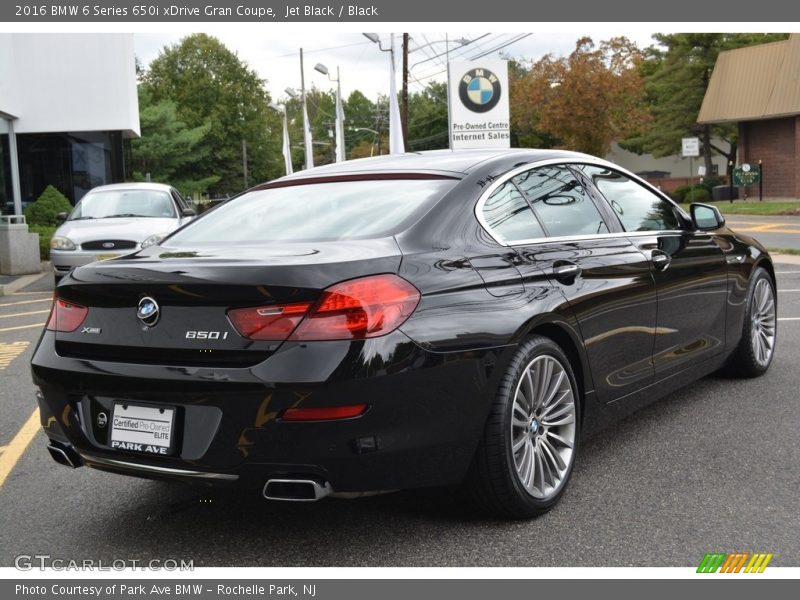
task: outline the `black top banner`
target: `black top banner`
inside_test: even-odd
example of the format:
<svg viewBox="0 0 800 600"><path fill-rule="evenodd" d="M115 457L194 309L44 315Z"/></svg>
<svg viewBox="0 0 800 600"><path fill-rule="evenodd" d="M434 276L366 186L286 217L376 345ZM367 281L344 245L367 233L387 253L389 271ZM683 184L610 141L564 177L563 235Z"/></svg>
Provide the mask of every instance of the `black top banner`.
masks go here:
<svg viewBox="0 0 800 600"><path fill-rule="evenodd" d="M705 22L790 22L800 20L800 5L784 0L761 0L756 4L743 0L734 0L699 3L694 0L672 0L668 2L643 2L639 0L573 0L569 2L554 2L507 0L476 1L472 0L432 2L428 0L383 0L338 2L267 0L75 0L44 1L14 0L0 4L0 20L7 22L316 22L472 22L476 23L505 22Z"/></svg>

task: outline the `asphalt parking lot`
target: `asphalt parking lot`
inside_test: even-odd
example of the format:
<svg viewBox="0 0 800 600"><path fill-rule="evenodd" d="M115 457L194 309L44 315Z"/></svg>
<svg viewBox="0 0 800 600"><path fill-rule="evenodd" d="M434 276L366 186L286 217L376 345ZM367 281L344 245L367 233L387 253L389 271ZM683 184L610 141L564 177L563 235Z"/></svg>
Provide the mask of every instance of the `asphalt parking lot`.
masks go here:
<svg viewBox="0 0 800 600"><path fill-rule="evenodd" d="M773 566L800 566L800 416L798 409L800 382L800 264L778 264L779 326L777 355L768 375L756 380L735 380L712 376L695 383L598 434L583 445L572 482L562 502L548 515L529 522L506 522L473 516L458 489L408 491L357 500L328 500L312 504L269 503L253 495L135 479L81 468L74 471L53 462L45 450L45 436L39 431L29 446L20 448L14 439L32 416L36 402L27 364L48 312L51 293L49 277L13 295L0 298L0 464L7 465L16 453L20 458L0 476L0 566L12 566L18 554L45 554L64 559L127 560L190 559L200 566L696 566L707 551L771 552Z"/></svg>

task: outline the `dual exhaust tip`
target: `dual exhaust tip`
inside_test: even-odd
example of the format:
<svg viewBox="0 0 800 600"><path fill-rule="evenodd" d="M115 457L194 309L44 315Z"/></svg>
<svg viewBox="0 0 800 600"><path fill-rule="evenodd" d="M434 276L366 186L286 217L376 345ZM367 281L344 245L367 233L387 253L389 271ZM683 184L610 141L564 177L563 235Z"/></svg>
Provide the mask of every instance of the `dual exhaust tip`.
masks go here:
<svg viewBox="0 0 800 600"><path fill-rule="evenodd" d="M329 482L321 482L310 479L270 479L266 483L263 489L263 497L269 500L300 502L310 502L317 501L332 494L333 490Z"/></svg>
<svg viewBox="0 0 800 600"><path fill-rule="evenodd" d="M58 463L74 469L83 466L83 461L77 452L70 446L59 444L55 442L51 442L48 446L47 449L53 459Z"/></svg>
<svg viewBox="0 0 800 600"><path fill-rule="evenodd" d="M290 479L271 479L267 481L263 489L263 497L269 500L300 502L311 502L320 500L332 494L333 490L329 482L321 482L311 479ZM77 468L83 466L83 461L77 452L70 446L60 444L52 441L47 447L48 452L57 463L73 468Z"/></svg>

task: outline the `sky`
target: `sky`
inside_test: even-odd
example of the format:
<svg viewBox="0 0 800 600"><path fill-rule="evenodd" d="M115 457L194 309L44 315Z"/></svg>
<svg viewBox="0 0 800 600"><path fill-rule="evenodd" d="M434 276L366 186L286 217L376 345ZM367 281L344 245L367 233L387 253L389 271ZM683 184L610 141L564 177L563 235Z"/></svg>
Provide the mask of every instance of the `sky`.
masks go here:
<svg viewBox="0 0 800 600"><path fill-rule="evenodd" d="M335 84L313 69L318 62L324 64L335 78L337 65L340 70L343 97L347 97L352 90L358 89L374 101L379 94L387 94L389 83L389 53L383 52L360 33L344 31L333 33L317 30L304 35L293 29L283 33L277 28L264 29L260 33L253 29L209 31L267 81L266 87L275 102L286 98L285 87L300 88L299 47L304 48L305 79L307 87L315 86L322 90L334 89ZM575 32L541 33L509 32L489 34L485 31L411 32L409 63L411 79L409 86L411 93L422 90L428 81L445 81L444 68L446 51L445 37L450 39L451 60L467 59L486 53L487 58L520 58L537 59L545 54L566 55L573 50L577 39L587 35L596 42L623 34L643 48L652 44L652 35L639 27L626 32L618 27L612 31L598 24ZM177 43L188 33L134 33L135 53L145 67L166 47ZM399 48L402 34L395 35L398 72L401 65ZM381 33L383 48L389 47L390 33ZM453 40L469 40L463 46Z"/></svg>

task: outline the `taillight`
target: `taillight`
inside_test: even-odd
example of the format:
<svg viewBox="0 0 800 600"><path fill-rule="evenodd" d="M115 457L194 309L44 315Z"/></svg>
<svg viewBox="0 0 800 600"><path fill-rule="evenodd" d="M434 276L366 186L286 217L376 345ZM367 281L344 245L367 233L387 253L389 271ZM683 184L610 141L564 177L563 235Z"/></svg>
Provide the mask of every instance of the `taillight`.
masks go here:
<svg viewBox="0 0 800 600"><path fill-rule="evenodd" d="M319 300L314 303L302 303L235 309L227 311L231 322L241 335L250 339L269 341L282 341L288 339L296 341L347 340L371 338L385 335L395 330L412 314L420 299L420 293L412 284L395 275L385 274L351 280L336 284L324 290Z"/></svg>
<svg viewBox="0 0 800 600"><path fill-rule="evenodd" d="M312 303L308 302L282 305L235 309L228 311L228 315L233 325L243 337L255 340L272 341L283 341L291 334L306 314Z"/></svg>
<svg viewBox="0 0 800 600"><path fill-rule="evenodd" d="M61 298L55 297L54 302L46 328L48 330L67 333L75 331L81 325L88 313L88 308L65 300Z"/></svg>
<svg viewBox="0 0 800 600"><path fill-rule="evenodd" d="M298 341L363 339L381 336L392 332L405 322L415 309L420 299L420 293L413 285L396 275L387 274L361 278L343 282L330 287L323 292L322 296L311 312L300 324L289 339Z"/></svg>

